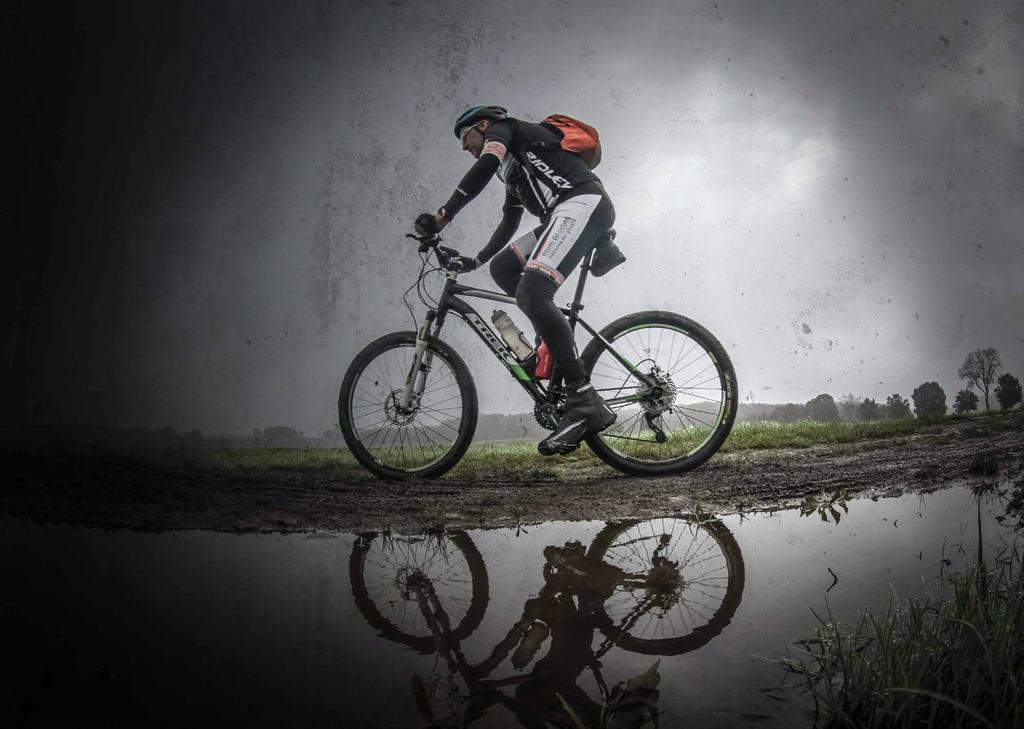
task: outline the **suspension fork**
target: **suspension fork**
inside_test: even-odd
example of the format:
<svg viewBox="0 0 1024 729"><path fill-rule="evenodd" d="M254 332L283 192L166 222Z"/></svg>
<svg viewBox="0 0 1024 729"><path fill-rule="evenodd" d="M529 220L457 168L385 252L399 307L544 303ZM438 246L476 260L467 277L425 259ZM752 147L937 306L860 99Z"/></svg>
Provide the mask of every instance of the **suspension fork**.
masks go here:
<svg viewBox="0 0 1024 729"><path fill-rule="evenodd" d="M405 381L405 386L399 401L399 410L404 413L411 412L411 404L414 397L418 398L424 392L427 376L432 366L433 352L427 348L431 336L436 336L439 331L443 319L438 317L437 310L429 309L422 324L417 333L413 360ZM437 325L432 333L431 329L436 319Z"/></svg>

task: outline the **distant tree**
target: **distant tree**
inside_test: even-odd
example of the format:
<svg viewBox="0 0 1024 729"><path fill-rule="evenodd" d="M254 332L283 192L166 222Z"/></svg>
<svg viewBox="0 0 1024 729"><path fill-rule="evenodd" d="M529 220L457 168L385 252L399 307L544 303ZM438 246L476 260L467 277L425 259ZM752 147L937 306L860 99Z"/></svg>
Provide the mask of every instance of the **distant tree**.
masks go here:
<svg viewBox="0 0 1024 729"><path fill-rule="evenodd" d="M166 447L173 446L179 442L179 438L175 429L169 426L154 427L147 433L146 444L152 447Z"/></svg>
<svg viewBox="0 0 1024 729"><path fill-rule="evenodd" d="M841 397L837 403L837 407L839 414L841 420L845 422L852 422L858 419L858 409L860 404L860 400L856 396L851 393L847 393Z"/></svg>
<svg viewBox="0 0 1024 729"><path fill-rule="evenodd" d="M806 406L807 416L809 419L821 422L839 422L840 418L838 409L834 400L830 394L821 394L809 401Z"/></svg>
<svg viewBox="0 0 1024 729"><path fill-rule="evenodd" d="M806 417L806 412L804 406L798 404L789 403L779 406L774 409L769 417L770 420L778 422L796 422Z"/></svg>
<svg viewBox="0 0 1024 729"><path fill-rule="evenodd" d="M268 443L278 441L290 441L295 440L299 437L299 433L293 428L286 426L269 426L264 431L264 437Z"/></svg>
<svg viewBox="0 0 1024 729"><path fill-rule="evenodd" d="M913 391L912 396L915 414L919 417L937 417L945 414L947 410L945 391L936 382L925 382Z"/></svg>
<svg viewBox="0 0 1024 729"><path fill-rule="evenodd" d="M338 427L333 428L323 431L322 437L326 441L334 442L342 440L342 433Z"/></svg>
<svg viewBox="0 0 1024 729"><path fill-rule="evenodd" d="M895 393L887 398L886 403L889 410L889 418L893 420L905 420L913 417L909 401L897 393Z"/></svg>
<svg viewBox="0 0 1024 729"><path fill-rule="evenodd" d="M958 372L958 377L968 381L969 386L976 388L979 392L984 394L986 411L990 409L989 398L989 390L998 373L1003 367L997 350L990 348L974 350L968 354Z"/></svg>
<svg viewBox="0 0 1024 729"><path fill-rule="evenodd" d="M968 412L977 410L978 404L978 397L972 390L959 390L954 401L954 411L959 414L963 414Z"/></svg>
<svg viewBox="0 0 1024 729"><path fill-rule="evenodd" d="M857 409L857 420L862 421L872 421L880 419L880 408L878 404L874 399L866 398L860 404Z"/></svg>
<svg viewBox="0 0 1024 729"><path fill-rule="evenodd" d="M1002 409L1007 410L1022 402L1022 390L1020 382L1016 377L1009 373L1005 373L998 378L995 390L996 398Z"/></svg>

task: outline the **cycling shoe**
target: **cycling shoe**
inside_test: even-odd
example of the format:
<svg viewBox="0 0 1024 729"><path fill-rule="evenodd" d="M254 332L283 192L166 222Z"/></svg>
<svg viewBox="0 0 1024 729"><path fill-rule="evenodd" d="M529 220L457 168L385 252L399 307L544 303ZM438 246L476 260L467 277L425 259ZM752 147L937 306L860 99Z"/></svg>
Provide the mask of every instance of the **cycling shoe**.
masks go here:
<svg viewBox="0 0 1024 729"><path fill-rule="evenodd" d="M538 443L538 452L542 455L568 454L576 450L586 436L599 432L612 425L616 419L616 415L596 392L590 383L586 381L567 397L566 409L553 433Z"/></svg>

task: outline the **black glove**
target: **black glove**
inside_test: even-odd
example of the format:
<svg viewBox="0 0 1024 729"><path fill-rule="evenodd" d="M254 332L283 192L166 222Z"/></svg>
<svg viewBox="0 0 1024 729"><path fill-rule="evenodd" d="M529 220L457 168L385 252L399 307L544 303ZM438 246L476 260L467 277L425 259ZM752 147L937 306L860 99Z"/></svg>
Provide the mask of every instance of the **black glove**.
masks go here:
<svg viewBox="0 0 1024 729"><path fill-rule="evenodd" d="M447 270L459 273L466 273L476 270L479 266L479 262L474 258L463 256L453 249L447 247L441 246L441 250L447 258L445 262L445 267Z"/></svg>
<svg viewBox="0 0 1024 729"><path fill-rule="evenodd" d="M417 234L421 236L436 236L439 232L435 215L430 213L423 213L417 217L414 224L414 228Z"/></svg>

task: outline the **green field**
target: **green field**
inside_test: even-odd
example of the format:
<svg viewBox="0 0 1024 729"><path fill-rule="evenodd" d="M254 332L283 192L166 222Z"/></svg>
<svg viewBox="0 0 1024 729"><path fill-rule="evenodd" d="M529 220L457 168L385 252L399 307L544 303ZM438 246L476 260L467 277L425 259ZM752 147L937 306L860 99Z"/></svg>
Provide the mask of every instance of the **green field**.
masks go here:
<svg viewBox="0 0 1024 729"><path fill-rule="evenodd" d="M953 423L964 423L964 437L986 437L1001 431L1024 429L1024 412L1018 410L1010 413L990 413L967 416L949 416L937 419L848 423L824 423L809 421L790 423L743 423L735 425L720 454L766 449L796 449L824 445L854 444L880 439L906 438ZM321 473L326 478L364 479L372 477L360 466L346 449L257 447L224 449L175 449L138 452L134 457L166 466L217 474L273 476L275 472L313 474ZM464 458L446 477L460 480L477 478L526 480L532 478L563 478L578 479L615 473L585 447L568 456L548 458L538 455L534 441L512 440L473 444Z"/></svg>

